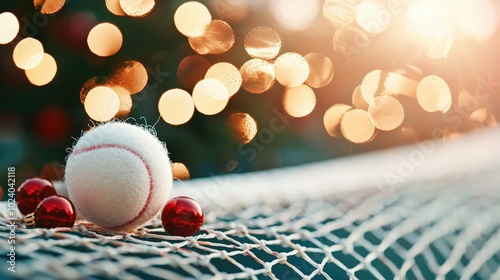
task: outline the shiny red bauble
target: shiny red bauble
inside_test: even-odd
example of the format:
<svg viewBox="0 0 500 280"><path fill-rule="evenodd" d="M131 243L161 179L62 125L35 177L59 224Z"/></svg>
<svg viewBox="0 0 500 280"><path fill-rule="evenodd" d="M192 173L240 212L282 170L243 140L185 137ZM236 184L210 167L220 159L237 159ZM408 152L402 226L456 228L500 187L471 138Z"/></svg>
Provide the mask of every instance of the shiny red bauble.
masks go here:
<svg viewBox="0 0 500 280"><path fill-rule="evenodd" d="M25 215L34 212L38 204L44 199L48 197L56 195L56 191L51 182L40 178L33 178L25 181L21 185L18 189L16 199L18 207L21 213Z"/></svg>
<svg viewBox="0 0 500 280"><path fill-rule="evenodd" d="M72 227L73 227L76 219L76 214L75 209L72 203L66 198L62 196L56 195L44 199L37 207L34 213L34 217L35 227L40 228Z"/></svg>
<svg viewBox="0 0 500 280"><path fill-rule="evenodd" d="M204 214L200 205L194 200L191 198L182 196L170 199L166 204L163 209L161 217L163 226L166 232L171 235L180 236L191 236L198 232L202 225L204 218Z"/></svg>

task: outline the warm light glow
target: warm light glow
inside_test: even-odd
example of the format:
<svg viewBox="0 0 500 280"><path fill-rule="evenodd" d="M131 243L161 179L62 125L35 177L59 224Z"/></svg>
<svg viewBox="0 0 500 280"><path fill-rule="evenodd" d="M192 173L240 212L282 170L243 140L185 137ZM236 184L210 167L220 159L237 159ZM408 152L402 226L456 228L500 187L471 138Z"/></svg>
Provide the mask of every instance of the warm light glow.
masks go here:
<svg viewBox="0 0 500 280"><path fill-rule="evenodd" d="M425 44L427 49L426 54L429 58L438 59L444 57L448 55L453 45L453 37L450 31L447 27L439 27L427 33L424 40L426 41Z"/></svg>
<svg viewBox="0 0 500 280"><path fill-rule="evenodd" d="M98 77L94 77L86 81L82 87L80 91L80 100L83 105L85 103L85 99L89 91L99 85L103 86L108 84L108 80L105 76L102 76Z"/></svg>
<svg viewBox="0 0 500 280"><path fill-rule="evenodd" d="M120 5L123 11L128 15L132 17L143 17L147 15L151 12L155 5L155 1L153 0L119 0Z"/></svg>
<svg viewBox="0 0 500 280"><path fill-rule="evenodd" d="M478 108L470 114L469 119L470 120L478 123L479 124L493 127L497 125L497 122L494 116L485 108Z"/></svg>
<svg viewBox="0 0 500 280"><path fill-rule="evenodd" d="M120 16L126 16L127 14L123 10L120 4L120 0L105 0L105 3L108 10L109 11L115 15Z"/></svg>
<svg viewBox="0 0 500 280"><path fill-rule="evenodd" d="M200 113L207 115L214 115L222 111L226 106L228 102L229 98L228 90L223 83L216 79L210 78L199 81L194 88L192 97L196 108Z"/></svg>
<svg viewBox="0 0 500 280"><path fill-rule="evenodd" d="M139 62L131 60L123 62L116 67L113 71L110 76L110 83L114 84L124 88L131 94L136 94L144 89L148 81L148 74L146 68Z"/></svg>
<svg viewBox="0 0 500 280"><path fill-rule="evenodd" d="M329 135L334 138L338 138L341 136L340 125L341 120L344 114L349 110L354 109L350 106L345 104L335 104L326 111L323 118L324 127Z"/></svg>
<svg viewBox="0 0 500 280"><path fill-rule="evenodd" d="M188 37L197 37L203 35L206 29L209 25L212 19L211 15L207 8L203 4L193 1L189 1L191 2L186 2L179 6L174 15L174 22L176 27L180 33Z"/></svg>
<svg viewBox="0 0 500 280"><path fill-rule="evenodd" d="M331 81L334 75L334 67L333 63L329 58L322 54L318 53L310 53L304 57L307 62L309 66L310 72L308 77L306 81L306 84L314 88L320 88L328 85Z"/></svg>
<svg viewBox="0 0 500 280"><path fill-rule="evenodd" d="M177 70L177 78L183 86L189 89L193 89L195 85L205 77L207 71L211 65L205 58L199 55L191 55L184 58L180 63Z"/></svg>
<svg viewBox="0 0 500 280"><path fill-rule="evenodd" d="M13 54L13 59L17 67L21 69L26 70L31 69L37 66L42 60L44 56L44 49L42 43L36 39L29 37L22 40L18 43L14 49Z"/></svg>
<svg viewBox="0 0 500 280"><path fill-rule="evenodd" d="M173 162L171 166L172 170L172 174L174 179L179 180L188 180L190 179L190 175L189 171L186 166L182 163L178 162Z"/></svg>
<svg viewBox="0 0 500 280"><path fill-rule="evenodd" d="M116 54L120 49L122 45L123 39L121 31L114 25L110 23L102 23L95 26L89 33L87 38L87 42L90 49L93 53L99 56L104 57L110 56Z"/></svg>
<svg viewBox="0 0 500 280"><path fill-rule="evenodd" d="M380 96L375 98L373 104L370 105L368 111L376 127L381 130L386 131L394 130L401 125L404 119L405 115L403 107L399 101L395 98L391 96Z"/></svg>
<svg viewBox="0 0 500 280"><path fill-rule="evenodd" d="M341 122L341 131L344 137L349 141L358 144L366 143L372 140L376 130L375 126L370 116L366 111L358 109L354 109L346 112L343 116Z"/></svg>
<svg viewBox="0 0 500 280"><path fill-rule="evenodd" d="M499 22L498 16L498 7L494 5L492 1L484 0L461 0L453 2L454 9L461 31L467 36L481 42L488 40L497 30Z"/></svg>
<svg viewBox="0 0 500 280"><path fill-rule="evenodd" d="M275 58L278 54L280 50L281 46L281 39L278 33L272 29L267 27L258 27L251 30L246 36L244 41L244 45L245 49L250 56L254 58L258 58L267 60Z"/></svg>
<svg viewBox="0 0 500 280"><path fill-rule="evenodd" d="M359 109L368 110L369 105L365 98L364 97L361 90L361 85L358 85L353 92L352 97L352 103L356 109Z"/></svg>
<svg viewBox="0 0 500 280"><path fill-rule="evenodd" d="M411 28L424 34L430 32L435 28L444 25L445 11L444 6L439 1L433 0L422 0L418 1L413 1L409 7L407 16L408 22Z"/></svg>
<svg viewBox="0 0 500 280"><path fill-rule="evenodd" d="M316 103L316 97L314 91L308 86L303 84L296 87L290 87L285 89L282 100L285 111L291 116L299 118L309 115L315 107Z"/></svg>
<svg viewBox="0 0 500 280"><path fill-rule="evenodd" d="M368 104L372 104L375 97L385 95L404 95L410 97L415 97L416 89L418 84L416 81L395 72L388 72L380 70L374 70L365 75L361 85L361 92L365 100Z"/></svg>
<svg viewBox="0 0 500 280"><path fill-rule="evenodd" d="M57 72L57 65L55 59L51 55L44 53L42 60L36 67L26 70L25 69L25 73L29 81L34 85L38 86L42 86L47 84L52 81L55 76Z"/></svg>
<svg viewBox="0 0 500 280"><path fill-rule="evenodd" d="M126 89L122 87L115 85L110 85L110 87L117 95L119 99L120 105L119 109L116 115L114 116L117 118L125 118L130 114L132 107L132 99L129 91Z"/></svg>
<svg viewBox="0 0 500 280"><path fill-rule="evenodd" d="M101 86L97 86L89 91L85 99L84 107L86 112L90 118L96 121L102 122L111 120L119 112L120 106L120 101L119 97L115 91L108 87Z"/></svg>
<svg viewBox="0 0 500 280"><path fill-rule="evenodd" d="M417 95L417 99L422 108L427 111L430 112L442 111L443 113L447 111L451 106L452 98L450 89L447 84L445 80L437 76L432 75L426 77L422 79L418 85L416 93Z"/></svg>
<svg viewBox="0 0 500 280"><path fill-rule="evenodd" d="M270 7L271 13L279 24L285 29L294 30L303 30L310 26L316 17L319 10L319 6L318 1L310 0L270 0Z"/></svg>
<svg viewBox="0 0 500 280"><path fill-rule="evenodd" d="M206 29L202 36L194 37L189 37L189 43L193 50L199 54L203 55L208 54L221 54L227 52L234 44L235 40L235 36L233 30L227 22L219 20L212 20Z"/></svg>
<svg viewBox="0 0 500 280"><path fill-rule="evenodd" d="M34 7L41 10L39 11L43 14L52 14L57 12L64 6L65 2L65 0L34 0Z"/></svg>
<svg viewBox="0 0 500 280"><path fill-rule="evenodd" d="M20 28L18 19L15 15L9 12L4 12L0 14L0 44L7 44L11 42L16 37L18 33Z"/></svg>
<svg viewBox="0 0 500 280"><path fill-rule="evenodd" d="M335 28L337 28L349 25L350 23L354 21L355 17L356 4L355 0L325 0L323 8L323 15L331 25Z"/></svg>
<svg viewBox="0 0 500 280"><path fill-rule="evenodd" d="M250 2L253 0L210 0L209 2L214 11L217 13L218 17L231 22L240 22L247 18L250 8Z"/></svg>
<svg viewBox="0 0 500 280"><path fill-rule="evenodd" d="M289 87L296 87L304 83L308 77L310 72L309 66L306 60L299 54L291 52L283 54L277 58L274 64L275 68L276 80L284 86Z"/></svg>
<svg viewBox="0 0 500 280"><path fill-rule="evenodd" d="M275 78L275 71L273 66L269 63L263 60L259 59L251 59L243 64L240 69L240 73L242 77L242 87L246 90L251 93L259 94L264 92L268 90L274 84Z"/></svg>
<svg viewBox="0 0 500 280"><path fill-rule="evenodd" d="M236 113L231 115L228 119L226 123L232 134L232 137L236 139L237 141L241 141L242 143L246 144L252 141L257 134L258 130L256 121L247 113Z"/></svg>
<svg viewBox="0 0 500 280"><path fill-rule="evenodd" d="M230 97L234 95L240 88L242 83L242 79L241 75L239 71L235 66L230 63L224 62L220 62L222 63L217 63L210 67L206 73L205 78L214 78L220 81L225 85L227 89Z"/></svg>
<svg viewBox="0 0 500 280"><path fill-rule="evenodd" d="M378 34L384 31L389 27L391 20L391 15L390 13L383 4L377 1L370 0L359 3L356 9L356 20L359 26L364 30L369 33L374 34Z"/></svg>
<svg viewBox="0 0 500 280"><path fill-rule="evenodd" d="M158 109L163 120L167 123L174 125L180 125L185 123L189 121L192 117L194 113L194 104L191 95L187 92L181 89L176 88L169 90L162 94L158 103Z"/></svg>
<svg viewBox="0 0 500 280"><path fill-rule="evenodd" d="M333 37L333 49L337 52L344 55L344 56L349 62L353 55L362 53L368 49L370 41L365 31L360 28L356 26L348 26L344 27L341 27L336 30Z"/></svg>

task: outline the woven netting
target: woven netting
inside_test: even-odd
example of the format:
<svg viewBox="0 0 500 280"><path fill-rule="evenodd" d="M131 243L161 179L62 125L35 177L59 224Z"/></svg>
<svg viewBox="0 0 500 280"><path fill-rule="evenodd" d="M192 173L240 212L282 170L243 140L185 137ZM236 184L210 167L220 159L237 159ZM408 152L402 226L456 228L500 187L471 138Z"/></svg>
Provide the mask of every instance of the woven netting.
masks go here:
<svg viewBox="0 0 500 280"><path fill-rule="evenodd" d="M186 238L173 237L165 234L158 219L137 233L121 235L106 234L86 223L79 223L73 229L35 230L19 229L16 237L19 243L17 276L25 279L93 277L99 279L145 279L162 278L171 279L204 278L233 279L257 278L302 279L381 279L396 278L419 279L453 279L460 276L464 279L500 279L500 204L499 179L491 174L478 174L478 176L457 182L444 181L421 184L390 193L367 191L343 194L312 201L305 200L286 205L257 204L243 209L206 209L207 218L201 234ZM3 231L1 237L6 240L8 232ZM3 221L0 226L5 229L6 225ZM6 245L2 244L2 255Z"/></svg>
<svg viewBox="0 0 500 280"><path fill-rule="evenodd" d="M0 278L40 279L365 279L500 279L500 178L497 167L490 169L484 167L465 173L458 168L446 176L408 180L405 184L390 188L367 186L337 188L338 182L319 167L330 168L345 166L351 169L357 164L374 158L362 157L353 162L327 163L311 167L302 167L272 174L275 181L292 181L300 169L318 170L327 180L312 177L304 184L299 180L295 180L304 193L316 194L289 197L272 192L260 201L249 198L247 203L230 201L219 197L216 203L203 202L206 215L205 223L199 234L186 238L169 236L163 230L159 219L155 219L147 226L133 233L115 234L98 229L88 222L80 221L71 229L31 229L17 228L16 233L16 274L3 269ZM6 204L1 204L0 239L8 240ZM251 184L267 176L263 174L238 175ZM442 161L430 158L427 165L434 169ZM6 242L0 242L1 254L5 256L9 247ZM175 185L176 190L190 187L188 182ZM439 146L435 153L448 158L450 152L441 152ZM471 154L464 153L470 164L476 161ZM239 181L233 179L229 192L239 193L232 184ZM271 184L259 188L282 188ZM192 184L207 184L209 178ZM462 142L474 147L469 138ZM243 189L239 199L245 201ZM324 191L328 184L333 191ZM462 156L449 161L463 160ZM404 150L399 150L396 154L404 154Z"/></svg>

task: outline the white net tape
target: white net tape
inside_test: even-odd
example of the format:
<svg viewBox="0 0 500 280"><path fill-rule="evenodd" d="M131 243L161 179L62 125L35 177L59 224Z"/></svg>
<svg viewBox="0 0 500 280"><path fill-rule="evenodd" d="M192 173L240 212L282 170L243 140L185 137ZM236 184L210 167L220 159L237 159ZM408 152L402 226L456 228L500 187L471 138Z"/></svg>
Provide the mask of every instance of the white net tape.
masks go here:
<svg viewBox="0 0 500 280"><path fill-rule="evenodd" d="M407 147L380 153L286 169L251 174L223 176L177 184L174 195L186 194L196 198L201 202L206 213L206 221L200 234L187 238L167 236L157 218L141 230L131 234L118 235L100 230L85 222L80 222L72 229L16 229L16 273L12 274L5 269L0 274L1 278L40 279L297 279L500 279L500 183L498 149L500 130L488 130L446 143L429 143L435 145L420 166L409 160L410 165L401 164L402 159L423 150L422 146ZM7 237L6 205L2 204L0 225L1 253L5 256L8 250ZM391 187L387 180L393 172L405 180ZM403 165L413 171L403 175Z"/></svg>

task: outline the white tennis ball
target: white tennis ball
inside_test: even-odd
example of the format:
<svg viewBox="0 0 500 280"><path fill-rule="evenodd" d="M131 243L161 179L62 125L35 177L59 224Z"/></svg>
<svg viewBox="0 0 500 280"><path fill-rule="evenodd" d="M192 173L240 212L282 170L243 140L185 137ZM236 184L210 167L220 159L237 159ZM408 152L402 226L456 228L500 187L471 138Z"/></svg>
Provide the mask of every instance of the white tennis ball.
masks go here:
<svg viewBox="0 0 500 280"><path fill-rule="evenodd" d="M65 172L65 181L69 198L73 202L78 214L98 226L115 231L131 231L151 220L162 208L168 199L173 181L171 166L167 150L157 138L144 128L126 123L111 122L96 127L85 134L78 140L67 160Z"/></svg>

